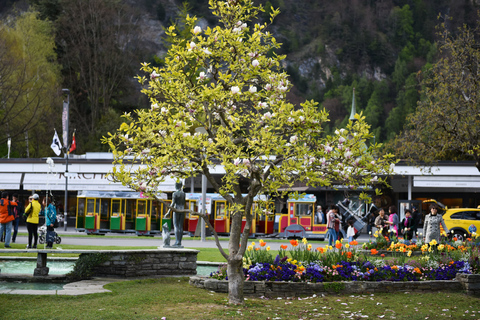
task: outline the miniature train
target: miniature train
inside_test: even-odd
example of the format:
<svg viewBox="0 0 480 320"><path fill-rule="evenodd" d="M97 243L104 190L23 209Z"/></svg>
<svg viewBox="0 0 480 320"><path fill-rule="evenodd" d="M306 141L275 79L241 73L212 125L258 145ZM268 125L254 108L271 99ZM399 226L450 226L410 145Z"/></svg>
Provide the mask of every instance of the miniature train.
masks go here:
<svg viewBox="0 0 480 320"><path fill-rule="evenodd" d="M92 191L80 191L77 197L76 230L85 232L89 234L104 234L108 232L129 233L134 233L138 235L151 236L162 232L163 223L167 223L172 231L172 217L165 218L168 208L162 202L144 198L140 192L114 192ZM275 236L287 238L317 238L324 239L327 232L326 224L317 224L314 218L313 210L316 206L317 201L315 195L306 195L287 199L287 213L275 212L275 201L264 196L255 198L252 210L253 217L250 231L252 236ZM207 193L205 203L207 213L211 224L217 233L221 235L229 235L231 226L231 213L227 201L219 194ZM186 203L185 207L197 212L202 208L202 193L186 193ZM191 213L186 216L183 230L192 235L198 234L199 216ZM360 231L365 224L361 218L353 213L348 208L340 207L346 217L355 219L355 230ZM160 194L159 198L168 203L167 194ZM246 225L245 217L242 229Z"/></svg>

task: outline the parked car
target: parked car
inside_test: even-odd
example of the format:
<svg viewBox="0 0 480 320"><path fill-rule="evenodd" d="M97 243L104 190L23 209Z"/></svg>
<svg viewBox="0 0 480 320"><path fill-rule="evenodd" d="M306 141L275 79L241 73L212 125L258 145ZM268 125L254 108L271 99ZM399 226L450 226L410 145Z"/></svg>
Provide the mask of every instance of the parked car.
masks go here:
<svg viewBox="0 0 480 320"><path fill-rule="evenodd" d="M443 215L443 218L447 227L449 231L449 236L453 238L454 237L460 240L463 240L467 237L473 232L480 232L480 208L448 208L439 202L434 199L422 201L425 203L437 203L440 208L439 213Z"/></svg>

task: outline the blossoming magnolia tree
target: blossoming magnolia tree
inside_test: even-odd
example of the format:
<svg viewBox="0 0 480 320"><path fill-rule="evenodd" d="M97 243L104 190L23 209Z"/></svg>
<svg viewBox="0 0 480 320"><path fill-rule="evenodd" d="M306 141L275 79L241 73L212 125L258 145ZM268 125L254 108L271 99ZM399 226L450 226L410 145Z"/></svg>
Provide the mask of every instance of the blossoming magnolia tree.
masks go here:
<svg viewBox="0 0 480 320"><path fill-rule="evenodd" d="M231 207L231 231L227 255L214 233L218 248L228 262L229 298L230 303L243 303L243 285L242 258L245 252L252 219L251 209L254 197L259 194L278 195L278 188L284 189L298 180L313 186L340 183L354 188L383 181L376 176L388 174L392 171L393 156L379 156L376 151L378 146L366 147L365 141L371 137L363 117L357 114L357 121L338 131L332 136L325 136L322 126L329 120L327 112L318 108L317 103L310 101L296 107L286 101L286 94L291 87L287 74L281 70L280 62L284 57L275 55L275 50L280 46L266 29L268 24L252 23L264 8L256 7L250 0L229 0L225 2L209 0L209 4L222 25L204 30L196 25L196 19L187 16L186 27L192 32L189 39L179 38L173 25L166 33L174 40L161 69L144 64L142 70L148 73L150 77L138 77L144 88L143 92L150 98L151 108L136 111L136 115L127 114L123 123L116 134L111 134L104 140L111 146L117 166L113 173L116 179L150 197L155 197L161 190L161 184L165 177L184 178L204 174L214 189L226 199ZM222 165L226 172L220 183L214 179L210 171L213 165ZM133 158L142 164L134 173L129 165ZM242 218L246 218L246 226L242 232ZM198 211L205 221L209 225L208 218ZM274 10L271 21L279 12ZM248 189L241 188L247 182Z"/></svg>

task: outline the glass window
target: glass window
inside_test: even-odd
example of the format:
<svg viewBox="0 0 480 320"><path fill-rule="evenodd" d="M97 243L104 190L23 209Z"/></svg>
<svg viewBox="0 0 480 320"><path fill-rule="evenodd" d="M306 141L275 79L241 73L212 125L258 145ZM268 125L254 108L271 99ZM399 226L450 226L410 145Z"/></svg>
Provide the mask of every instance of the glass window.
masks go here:
<svg viewBox="0 0 480 320"><path fill-rule="evenodd" d="M479 214L480 212L472 211L468 211L464 212L464 218L462 219L469 220L479 220L477 214Z"/></svg>
<svg viewBox="0 0 480 320"><path fill-rule="evenodd" d="M94 215L95 211L95 199L87 199L87 215Z"/></svg>
<svg viewBox="0 0 480 320"><path fill-rule="evenodd" d="M457 212L453 214L449 217L452 219L462 219L463 217L463 212Z"/></svg>
<svg viewBox="0 0 480 320"><path fill-rule="evenodd" d="M82 217L85 215L85 200L84 198L80 198L78 199L77 216Z"/></svg>
<svg viewBox="0 0 480 320"><path fill-rule="evenodd" d="M312 214L313 210L313 203L296 203L295 206L295 215L298 216L307 216Z"/></svg>
<svg viewBox="0 0 480 320"><path fill-rule="evenodd" d="M160 217L161 207L161 203L156 201L152 201L152 220L158 220Z"/></svg>
<svg viewBox="0 0 480 320"><path fill-rule="evenodd" d="M147 213L147 211L146 200L138 200L137 203L137 207L138 211L137 216L142 215L146 215Z"/></svg>
<svg viewBox="0 0 480 320"><path fill-rule="evenodd" d="M225 219L226 210L224 202L217 202L216 209L216 218L219 219Z"/></svg>
<svg viewBox="0 0 480 320"><path fill-rule="evenodd" d="M100 202L100 208L101 208L100 212L101 220L103 220L105 221L109 219L109 207L110 203L108 199L100 199L100 200L96 202Z"/></svg>
<svg viewBox="0 0 480 320"><path fill-rule="evenodd" d="M115 200L112 200L112 215L120 215L121 213L121 200L117 199L113 199Z"/></svg>
<svg viewBox="0 0 480 320"><path fill-rule="evenodd" d="M125 210L126 220L129 221L133 221L133 217L135 216L135 208L136 200L134 199L127 199L125 200L126 202Z"/></svg>

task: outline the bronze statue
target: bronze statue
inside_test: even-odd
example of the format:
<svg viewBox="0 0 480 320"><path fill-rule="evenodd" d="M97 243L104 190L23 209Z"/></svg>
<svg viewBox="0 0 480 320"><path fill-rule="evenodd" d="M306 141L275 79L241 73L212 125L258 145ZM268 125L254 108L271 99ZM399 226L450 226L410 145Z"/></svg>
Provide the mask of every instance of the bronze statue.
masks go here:
<svg viewBox="0 0 480 320"><path fill-rule="evenodd" d="M182 248L181 242L183 235L183 228L185 216L185 212L174 212L173 217L173 221L175 238L175 242L172 247L177 247ZM185 194L183 190L183 185L180 181L175 184L176 191L173 193L171 207L180 210L184 210L185 204ZM171 209L169 209L165 216L165 217L169 216Z"/></svg>

